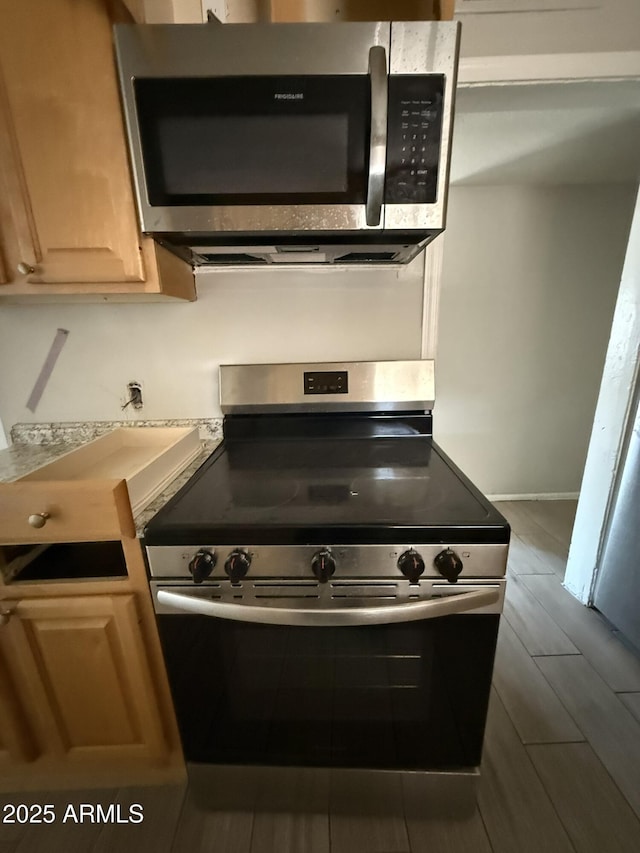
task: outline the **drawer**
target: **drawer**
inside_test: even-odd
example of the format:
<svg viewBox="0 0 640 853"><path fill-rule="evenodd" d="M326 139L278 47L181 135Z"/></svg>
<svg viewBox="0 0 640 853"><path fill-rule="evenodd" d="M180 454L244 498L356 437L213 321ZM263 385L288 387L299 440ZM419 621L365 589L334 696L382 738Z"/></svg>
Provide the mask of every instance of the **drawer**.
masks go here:
<svg viewBox="0 0 640 853"><path fill-rule="evenodd" d="M76 482L49 481L0 484L0 542L7 544L18 543L75 542L114 539L118 539L122 536L135 536L135 529L132 518L125 480L85 480ZM48 517L42 527L35 527L28 519L46 512Z"/></svg>
<svg viewBox="0 0 640 853"><path fill-rule="evenodd" d="M164 427L121 427L63 455L54 461L37 469L20 479L19 483L69 482L126 480L131 508L134 516L170 483L201 451L201 445L196 428Z"/></svg>

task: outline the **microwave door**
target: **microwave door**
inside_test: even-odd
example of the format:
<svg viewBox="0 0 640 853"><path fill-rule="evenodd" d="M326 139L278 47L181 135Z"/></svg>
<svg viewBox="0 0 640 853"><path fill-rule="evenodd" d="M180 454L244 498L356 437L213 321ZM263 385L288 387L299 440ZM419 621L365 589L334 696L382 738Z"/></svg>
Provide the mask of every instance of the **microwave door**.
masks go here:
<svg viewBox="0 0 640 853"><path fill-rule="evenodd" d="M374 232L383 228L386 145L387 81L390 57L391 25L387 22L361 22L344 24L248 25L205 26L201 25L118 25L115 29L116 50L142 231L154 234L236 234L237 241L252 234L277 237L278 232L307 233Z"/></svg>
<svg viewBox="0 0 640 853"><path fill-rule="evenodd" d="M144 196L141 203L144 230L152 232L174 231L237 232L362 230L382 226L387 132L387 63L385 47L375 46L369 50L369 73L360 75L282 75L245 78L143 79L136 81L136 98L144 172Z"/></svg>

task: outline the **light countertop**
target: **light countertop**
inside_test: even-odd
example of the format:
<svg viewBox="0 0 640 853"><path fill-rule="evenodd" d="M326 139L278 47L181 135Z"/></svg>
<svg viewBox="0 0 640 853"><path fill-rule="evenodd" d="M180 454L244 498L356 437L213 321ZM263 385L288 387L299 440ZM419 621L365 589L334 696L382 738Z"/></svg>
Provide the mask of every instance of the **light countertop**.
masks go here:
<svg viewBox="0 0 640 853"><path fill-rule="evenodd" d="M11 482L20 478L34 470L53 461L61 455L80 445L82 441L73 442L69 441L59 441L55 443L44 445L39 445L23 443L15 443L7 449L0 451L0 482Z"/></svg>

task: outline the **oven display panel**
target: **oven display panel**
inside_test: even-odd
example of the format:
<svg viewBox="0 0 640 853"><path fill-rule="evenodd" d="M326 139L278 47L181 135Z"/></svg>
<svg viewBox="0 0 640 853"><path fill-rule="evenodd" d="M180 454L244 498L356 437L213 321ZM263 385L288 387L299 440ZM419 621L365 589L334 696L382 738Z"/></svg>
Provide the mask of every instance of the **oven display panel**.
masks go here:
<svg viewBox="0 0 640 853"><path fill-rule="evenodd" d="M323 394L344 394L348 393L348 371L316 371L312 372L304 372L304 395Z"/></svg>

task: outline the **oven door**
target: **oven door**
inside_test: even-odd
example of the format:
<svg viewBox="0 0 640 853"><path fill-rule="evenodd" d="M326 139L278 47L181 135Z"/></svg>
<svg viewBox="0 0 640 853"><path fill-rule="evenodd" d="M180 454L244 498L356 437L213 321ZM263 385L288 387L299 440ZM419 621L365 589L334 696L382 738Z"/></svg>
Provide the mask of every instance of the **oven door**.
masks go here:
<svg viewBox="0 0 640 853"><path fill-rule="evenodd" d="M475 768L480 762L504 581L462 585L430 584L429 598L398 603L351 598L325 606L320 602L278 598L247 604L218 600L219 591L201 587L151 582L158 624L186 759L195 762L369 768L403 770L446 770Z"/></svg>

